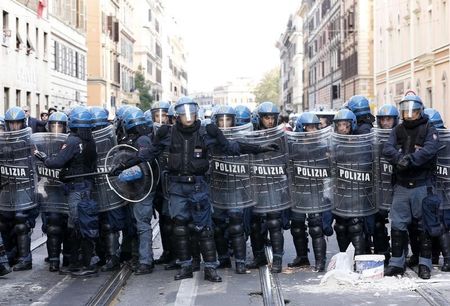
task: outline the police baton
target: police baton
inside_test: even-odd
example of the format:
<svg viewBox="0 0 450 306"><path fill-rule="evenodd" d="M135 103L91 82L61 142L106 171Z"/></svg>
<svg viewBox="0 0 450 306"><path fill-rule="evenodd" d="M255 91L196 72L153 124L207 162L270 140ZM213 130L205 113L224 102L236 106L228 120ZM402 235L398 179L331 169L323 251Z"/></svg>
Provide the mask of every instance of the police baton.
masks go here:
<svg viewBox="0 0 450 306"><path fill-rule="evenodd" d="M64 176L64 180L69 179L81 178L86 177L98 176L102 175L106 175L109 173L107 172L91 172L93 173L75 174L77 175Z"/></svg>

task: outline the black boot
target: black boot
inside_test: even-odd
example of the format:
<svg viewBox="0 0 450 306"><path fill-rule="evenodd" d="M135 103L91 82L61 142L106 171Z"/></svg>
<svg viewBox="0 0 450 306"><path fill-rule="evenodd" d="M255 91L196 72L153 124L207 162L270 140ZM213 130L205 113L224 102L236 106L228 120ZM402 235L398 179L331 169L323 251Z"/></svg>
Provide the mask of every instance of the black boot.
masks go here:
<svg viewBox="0 0 450 306"><path fill-rule="evenodd" d="M425 231L421 231L420 236L420 257L428 259L432 259L432 240L429 234ZM428 279L431 277L431 273L430 269L426 266L421 264L419 264L419 269L418 274L420 278L424 279Z"/></svg>
<svg viewBox="0 0 450 306"><path fill-rule="evenodd" d="M182 262L186 262L191 260L191 242L190 231L187 224L184 220L179 220L175 219L174 224L173 230L174 242L174 249L176 252L176 257ZM175 280L179 280L193 277L193 272L192 265L183 265L178 273L174 277Z"/></svg>
<svg viewBox="0 0 450 306"><path fill-rule="evenodd" d="M291 223L291 232L297 256L291 263L288 263L288 267L306 267L311 265L308 258L308 240L306 230L306 226L304 221L292 220Z"/></svg>
<svg viewBox="0 0 450 306"><path fill-rule="evenodd" d="M425 265L419 264L418 275L421 279L430 279L431 277L431 272L429 268Z"/></svg>
<svg viewBox="0 0 450 306"><path fill-rule="evenodd" d="M351 241L350 242L349 236L347 232L347 228L345 224L345 219L344 219L340 217L336 217L336 222L334 226L334 230L336 234L336 238L338 243L340 253L341 252L346 252L347 249Z"/></svg>
<svg viewBox="0 0 450 306"><path fill-rule="evenodd" d="M313 238L312 241L313 250L315 258L315 271L320 272L321 272L325 271L326 259L326 242L324 236L317 238Z"/></svg>
<svg viewBox="0 0 450 306"><path fill-rule="evenodd" d="M28 270L32 269L32 264L31 260L23 260L27 257L31 257L31 252L30 248L31 244L31 240L29 232L29 227L25 224L21 223L15 225L15 230L17 237L17 254L20 259L18 263L13 267L13 271L21 271Z"/></svg>
<svg viewBox="0 0 450 306"><path fill-rule="evenodd" d="M190 239L190 254L192 254L192 268L194 272L200 271L201 255L199 237L199 235L194 226L191 222L188 226L189 227Z"/></svg>
<svg viewBox="0 0 450 306"><path fill-rule="evenodd" d="M243 219L241 215L231 215L230 218L228 230L232 246L234 257L236 261L236 274L242 274L249 273L245 266L246 254L246 243L245 236L244 232Z"/></svg>
<svg viewBox="0 0 450 306"><path fill-rule="evenodd" d="M46 242L49 259L50 264L49 269L50 272L55 272L59 271L61 248L63 233L62 227L58 224L49 224L47 227L47 242Z"/></svg>
<svg viewBox="0 0 450 306"><path fill-rule="evenodd" d="M441 268L441 271L446 272L450 272L450 232L445 232L440 238L440 244L442 253L444 258L444 262Z"/></svg>
<svg viewBox="0 0 450 306"><path fill-rule="evenodd" d="M168 264L172 262L174 258L172 250L173 248L173 244L171 240L173 229L173 223L171 218L166 216L161 216L160 220L161 244L162 242L163 251L162 255L157 259L153 262L157 265L160 264Z"/></svg>
<svg viewBox="0 0 450 306"><path fill-rule="evenodd" d="M118 270L120 267L119 257L117 255L119 247L119 233L109 230L108 232L104 233L103 237L103 241L106 258L106 263L101 267L101 271L104 272Z"/></svg>
<svg viewBox="0 0 450 306"><path fill-rule="evenodd" d="M219 258L219 264L218 269L227 268L231 268L231 262L228 249L228 241L225 237L225 233L227 225L225 220L213 219L215 225L214 230L214 238L218 256Z"/></svg>
<svg viewBox="0 0 450 306"><path fill-rule="evenodd" d="M388 232L386 227L385 225L387 221L385 217L378 215L381 213L378 213L376 219L375 228L375 232L373 237L374 251L375 254L385 255L385 265L388 265L390 257L389 240Z"/></svg>
<svg viewBox="0 0 450 306"><path fill-rule="evenodd" d="M81 243L82 264L83 264L82 268L78 271L72 272L71 275L73 277L87 277L94 276L98 275L97 265L91 265L91 260L95 246L94 241L88 238L82 238Z"/></svg>
<svg viewBox="0 0 450 306"><path fill-rule="evenodd" d="M406 265L411 268L418 265L419 264L420 242L420 231L418 227L418 221L414 218L412 222L408 227L409 241L411 249L412 254L406 261Z"/></svg>
<svg viewBox="0 0 450 306"><path fill-rule="evenodd" d="M199 239L201 253L205 263L213 263L217 262L216 248L215 243L214 237L214 233L212 229L208 227L204 227L198 235ZM210 268L205 268L205 279L212 281L220 281L222 280L213 280L218 278L215 268L208 267Z"/></svg>
<svg viewBox="0 0 450 306"><path fill-rule="evenodd" d="M211 267L205 267L204 270L204 279L211 282L222 282L222 278L217 274L217 270L215 268Z"/></svg>
<svg viewBox="0 0 450 306"><path fill-rule="evenodd" d="M8 258L7 257L5 248L3 244L0 244L0 257L1 261L0 266L0 276L3 276L11 272L11 269L8 262Z"/></svg>
<svg viewBox="0 0 450 306"><path fill-rule="evenodd" d="M60 268L59 274L63 275L67 275L80 270L82 265L79 260L80 242L80 238L77 233L73 230L69 229L68 238L64 243L64 250L67 254L68 264Z"/></svg>
<svg viewBox="0 0 450 306"><path fill-rule="evenodd" d="M141 262L135 272L135 275L141 275L148 274L152 273L154 268L154 264L142 264Z"/></svg>
<svg viewBox="0 0 450 306"><path fill-rule="evenodd" d="M366 249L365 248L365 238L363 225L363 221L359 218L354 218L348 228L348 232L350 236L351 240L352 243L355 249L355 256L357 255L361 255L365 254Z"/></svg>
<svg viewBox="0 0 450 306"><path fill-rule="evenodd" d="M264 251L265 235L261 230L261 220L258 216L251 219L251 230L250 237L252 250L254 258L251 262L247 264L247 269L257 269L261 266L267 265L267 259Z"/></svg>
<svg viewBox="0 0 450 306"><path fill-rule="evenodd" d="M391 246L392 253L392 257L401 257L404 255L405 251L405 246L407 243L407 239L408 235L406 231L400 231L392 228L391 233L391 238L392 248ZM385 276L392 276L403 275L405 271L404 267L389 266L385 268L384 273Z"/></svg>
<svg viewBox="0 0 450 306"><path fill-rule="evenodd" d="M180 280L188 278L193 278L193 270L191 265L187 266L182 266L180 270L178 272L174 277L174 280Z"/></svg>
<svg viewBox="0 0 450 306"><path fill-rule="evenodd" d="M272 274L273 273L281 273L282 271L282 257L278 256L274 256L272 261L272 265L270 270Z"/></svg>
<svg viewBox="0 0 450 306"><path fill-rule="evenodd" d="M433 237L431 238L432 244L432 264L434 265L438 265L439 263L439 259L441 251L440 242L440 237Z"/></svg>

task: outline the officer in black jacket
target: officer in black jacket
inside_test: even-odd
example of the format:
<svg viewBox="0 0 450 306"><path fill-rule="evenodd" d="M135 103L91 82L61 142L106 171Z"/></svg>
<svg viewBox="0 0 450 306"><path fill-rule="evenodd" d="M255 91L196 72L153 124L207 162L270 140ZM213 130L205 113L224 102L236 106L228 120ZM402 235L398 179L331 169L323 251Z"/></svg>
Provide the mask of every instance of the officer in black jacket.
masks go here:
<svg viewBox="0 0 450 306"><path fill-rule="evenodd" d="M97 159L96 145L91 133L92 125L92 115L86 107L79 106L73 109L69 116L69 123L70 133L60 152L55 156L50 158L44 153L36 150L34 154L38 159L42 160L47 168L54 169L62 169L60 173L60 180L65 182L68 193L69 215L68 227L72 230L72 235L71 239L75 246L71 255L70 262L70 269L74 277L78 276L83 277L98 273L95 265L91 265L91 259L94 249L94 241L98 238L99 230L97 205L91 198L91 192L94 181L92 177L67 178L70 176L96 172L97 167L96 163ZM77 267L78 253L79 246L81 247L82 257L81 268Z"/></svg>
<svg viewBox="0 0 450 306"><path fill-rule="evenodd" d="M383 150L383 155L394 167L394 190L393 201L390 213L391 219L391 244L392 256L384 274L389 277L404 274L405 252L408 240L407 228L415 220L419 226L420 233L419 278L430 279L432 266L431 255L431 239L428 233L422 228L422 201L433 189L436 166L436 158L439 146L438 133L424 114L423 102L418 95L408 93L401 101L399 106L403 122L393 129L388 140L385 144Z"/></svg>

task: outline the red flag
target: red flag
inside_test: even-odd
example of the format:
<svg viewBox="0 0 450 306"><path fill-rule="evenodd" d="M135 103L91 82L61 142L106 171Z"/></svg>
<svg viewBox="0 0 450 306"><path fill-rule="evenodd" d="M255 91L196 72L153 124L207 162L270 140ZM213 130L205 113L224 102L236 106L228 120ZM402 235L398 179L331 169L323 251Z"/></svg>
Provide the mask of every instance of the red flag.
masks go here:
<svg viewBox="0 0 450 306"><path fill-rule="evenodd" d="M47 0L39 0L38 5L37 12L37 16L38 18L42 18L43 13L44 9L47 5Z"/></svg>

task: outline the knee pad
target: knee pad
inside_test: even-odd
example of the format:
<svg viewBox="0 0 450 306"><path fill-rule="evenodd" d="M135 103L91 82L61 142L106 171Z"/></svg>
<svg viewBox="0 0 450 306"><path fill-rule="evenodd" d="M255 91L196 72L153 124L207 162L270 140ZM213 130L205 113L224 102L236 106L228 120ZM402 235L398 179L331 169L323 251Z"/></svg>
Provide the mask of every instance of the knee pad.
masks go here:
<svg viewBox="0 0 450 306"><path fill-rule="evenodd" d="M244 233L244 228L242 223L238 223L240 224L230 224L228 228L228 232L230 235L231 236L236 236Z"/></svg>
<svg viewBox="0 0 450 306"><path fill-rule="evenodd" d="M20 224L16 224L14 228L17 235L23 235L28 234L30 229L27 225L28 224L22 223L18 223Z"/></svg>
<svg viewBox="0 0 450 306"><path fill-rule="evenodd" d="M322 215L320 214L310 214L312 215L308 215L308 226L309 228L316 227L322 227L323 222Z"/></svg>
<svg viewBox="0 0 450 306"><path fill-rule="evenodd" d="M243 215L240 213L234 213L229 215L229 221L230 225L239 224L243 224Z"/></svg>
<svg viewBox="0 0 450 306"><path fill-rule="evenodd" d="M300 238L302 237L306 237L306 233L305 228L297 227L291 227L291 234L294 239Z"/></svg>
<svg viewBox="0 0 450 306"><path fill-rule="evenodd" d="M173 219L173 224L175 227L178 226L187 226L188 224L187 220L178 218L174 218L176 219Z"/></svg>
<svg viewBox="0 0 450 306"><path fill-rule="evenodd" d="M321 227L319 226L315 226L313 227L309 227L309 233L311 237L312 238L314 239L318 238L323 237L323 232Z"/></svg>
<svg viewBox="0 0 450 306"><path fill-rule="evenodd" d="M348 228L349 233L354 234L362 233L363 231L363 225L361 223L357 223L355 224L351 224Z"/></svg>
<svg viewBox="0 0 450 306"><path fill-rule="evenodd" d="M106 223L102 223L101 226L101 232L105 234L112 232L112 227L109 223L105 222Z"/></svg>
<svg viewBox="0 0 450 306"><path fill-rule="evenodd" d="M346 234L347 229L345 225L344 224L338 223L336 222L334 226L334 231L335 229L336 234Z"/></svg>
<svg viewBox="0 0 450 306"><path fill-rule="evenodd" d="M281 229L281 220L277 218L278 219L268 219L267 222L267 226L269 230L270 231L274 231Z"/></svg>
<svg viewBox="0 0 450 306"><path fill-rule="evenodd" d="M386 228L385 227L385 223L383 222L378 222L378 220L375 224L375 231L378 232L384 232Z"/></svg>
<svg viewBox="0 0 450 306"><path fill-rule="evenodd" d="M200 233L200 239L212 239L214 236L213 230L212 229L208 227L204 227Z"/></svg>
<svg viewBox="0 0 450 306"><path fill-rule="evenodd" d="M189 236L189 230L187 226L185 225L178 225L174 227L173 232L174 236L178 237L182 237Z"/></svg>
<svg viewBox="0 0 450 306"><path fill-rule="evenodd" d="M60 226L50 225L47 228L47 235L51 235L58 236L63 234L63 231L61 227Z"/></svg>
<svg viewBox="0 0 450 306"><path fill-rule="evenodd" d="M306 225L305 222L297 220L292 220L291 223L291 231L294 228L302 229L305 230L306 229Z"/></svg>

